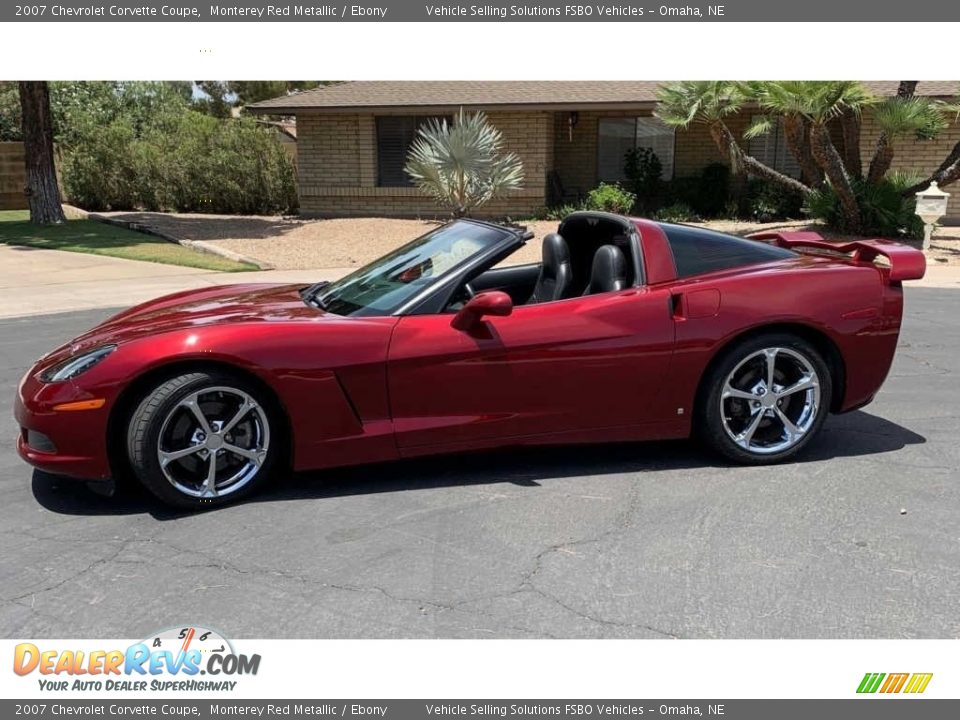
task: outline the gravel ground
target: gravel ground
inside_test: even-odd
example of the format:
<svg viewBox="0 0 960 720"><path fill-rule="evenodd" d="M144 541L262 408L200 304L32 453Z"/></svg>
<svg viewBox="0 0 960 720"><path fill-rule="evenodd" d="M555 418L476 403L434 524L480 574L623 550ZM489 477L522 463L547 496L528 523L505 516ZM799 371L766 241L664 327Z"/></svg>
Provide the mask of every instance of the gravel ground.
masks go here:
<svg viewBox="0 0 960 720"><path fill-rule="evenodd" d="M439 221L377 218L310 220L287 217L144 213L110 213L110 215L139 223L168 235L184 239L207 241L224 248L271 264L277 269L298 269L358 267L385 254L399 245L415 238L438 226ZM536 238L509 259L510 264L520 264L538 261L540 256L540 237L556 230L557 221L528 223Z"/></svg>
<svg viewBox="0 0 960 720"><path fill-rule="evenodd" d="M378 218L308 220L292 217L146 213L107 213L113 216L136 222L171 236L189 240L203 240L243 255L268 262L278 269L348 268L361 266L437 226L439 221ZM792 230L813 229L828 237L837 237L806 221L766 224L737 221L712 221L696 224L732 234L744 235L764 229L787 228ZM960 227L939 228L928 256L932 264L960 264ZM554 221L532 221L526 224L536 235L523 249L509 258L505 264L520 264L540 261L540 240L544 234L555 231L558 223Z"/></svg>

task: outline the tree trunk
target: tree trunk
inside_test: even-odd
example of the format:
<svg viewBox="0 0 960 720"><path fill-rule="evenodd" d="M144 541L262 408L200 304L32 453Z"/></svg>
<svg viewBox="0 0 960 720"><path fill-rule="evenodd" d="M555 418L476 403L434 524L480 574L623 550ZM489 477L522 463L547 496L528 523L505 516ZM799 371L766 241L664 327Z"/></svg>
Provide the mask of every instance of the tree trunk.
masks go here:
<svg viewBox="0 0 960 720"><path fill-rule="evenodd" d="M906 189L901 193L905 197L909 197L920 191L925 189L929 186L931 182L936 181L939 187L944 187L960 179L960 142L958 142L947 157L941 164L937 170L926 179Z"/></svg>
<svg viewBox="0 0 960 720"><path fill-rule="evenodd" d="M843 160L849 174L854 177L862 177L861 140L861 118L859 114L847 111L840 118L843 141Z"/></svg>
<svg viewBox="0 0 960 720"><path fill-rule="evenodd" d="M808 197L813 190L799 181L773 169L745 153L728 127L721 121L716 121L710 125L711 136L717 146L725 156L730 158L733 172L745 171L760 178L773 182L799 193L804 197Z"/></svg>
<svg viewBox="0 0 960 720"><path fill-rule="evenodd" d="M881 133L878 139L874 154L871 160L866 181L872 185L878 184L884 177L891 167L894 156L893 140L885 133ZM901 99L913 98L918 81L900 81L896 98Z"/></svg>
<svg viewBox="0 0 960 720"><path fill-rule="evenodd" d="M839 153L831 140L828 128L825 124L816 124L811 127L811 148L814 156L830 181L840 201L846 228L850 232L857 233L861 231L862 221L859 205L851 181Z"/></svg>
<svg viewBox="0 0 960 720"><path fill-rule="evenodd" d="M809 136L809 123L800 116L796 115L784 115L783 120L784 134L788 148L799 163L803 182L812 187L818 187L823 181L824 175L814 159L810 149Z"/></svg>
<svg viewBox="0 0 960 720"><path fill-rule="evenodd" d="M892 163L894 156L894 147L891 138L885 133L881 133L878 139L876 148L868 170L867 182L872 185L878 184L884 178Z"/></svg>
<svg viewBox="0 0 960 720"><path fill-rule="evenodd" d="M27 181L25 192L29 204L31 222L42 224L57 224L65 221L55 169L52 122L48 84L44 82L20 82L19 86Z"/></svg>
<svg viewBox="0 0 960 720"><path fill-rule="evenodd" d="M902 98L909 98L914 96L918 81L900 81L898 86L897 97Z"/></svg>

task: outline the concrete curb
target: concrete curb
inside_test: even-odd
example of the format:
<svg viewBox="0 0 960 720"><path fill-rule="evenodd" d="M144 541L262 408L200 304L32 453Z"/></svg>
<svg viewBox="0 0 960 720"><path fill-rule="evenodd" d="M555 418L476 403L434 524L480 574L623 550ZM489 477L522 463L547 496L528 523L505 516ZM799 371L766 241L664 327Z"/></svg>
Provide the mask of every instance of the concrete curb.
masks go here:
<svg viewBox="0 0 960 720"><path fill-rule="evenodd" d="M275 265L232 251L217 246L205 241L181 239L161 232L147 225L127 220L109 217L95 213L91 213L72 207L71 211L83 218L147 234L194 250L219 256L237 262L247 263L256 267L261 270L275 270Z"/></svg>

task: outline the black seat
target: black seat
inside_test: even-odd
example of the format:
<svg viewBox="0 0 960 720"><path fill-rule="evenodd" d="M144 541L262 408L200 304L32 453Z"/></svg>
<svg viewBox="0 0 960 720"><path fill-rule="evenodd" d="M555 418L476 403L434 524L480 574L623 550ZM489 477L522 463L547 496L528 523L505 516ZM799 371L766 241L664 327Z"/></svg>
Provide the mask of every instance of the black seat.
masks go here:
<svg viewBox="0 0 960 720"><path fill-rule="evenodd" d="M624 289L627 285L626 278L626 260L623 252L614 245L603 245L594 253L590 280L583 294L588 295L615 291Z"/></svg>
<svg viewBox="0 0 960 720"><path fill-rule="evenodd" d="M573 280L573 276L569 248L563 237L554 232L543 237L542 252L542 263L539 275L532 296L527 303L537 303L554 301L566 297L568 293Z"/></svg>

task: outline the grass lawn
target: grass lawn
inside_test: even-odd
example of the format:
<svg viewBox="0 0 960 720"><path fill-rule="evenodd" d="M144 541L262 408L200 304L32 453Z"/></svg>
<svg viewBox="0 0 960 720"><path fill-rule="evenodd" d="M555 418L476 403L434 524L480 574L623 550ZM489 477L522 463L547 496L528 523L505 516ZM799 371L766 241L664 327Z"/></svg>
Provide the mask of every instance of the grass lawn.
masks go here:
<svg viewBox="0 0 960 720"><path fill-rule="evenodd" d="M213 254L196 251L160 238L91 220L69 220L62 225L40 226L30 224L28 211L0 211L0 244L19 245L36 248L67 251L109 256L132 260L154 262L219 271L234 272L259 269L252 265L233 261Z"/></svg>

